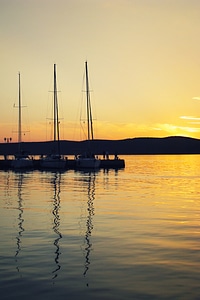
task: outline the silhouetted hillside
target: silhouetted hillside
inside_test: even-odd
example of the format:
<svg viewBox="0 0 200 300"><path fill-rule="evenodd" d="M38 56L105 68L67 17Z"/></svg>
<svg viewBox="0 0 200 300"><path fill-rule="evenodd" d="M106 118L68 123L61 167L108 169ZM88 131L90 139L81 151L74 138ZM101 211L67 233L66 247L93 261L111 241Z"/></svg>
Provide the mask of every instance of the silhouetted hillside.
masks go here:
<svg viewBox="0 0 200 300"><path fill-rule="evenodd" d="M91 142L90 147L95 154L102 155L103 151L107 151L111 154L176 154L200 154L200 140L198 139L183 137L168 137L164 138L135 138L120 140L95 140ZM27 151L30 155L37 155L51 153L54 148L54 143L50 141L48 142L27 142L23 143L23 150ZM61 153L68 155L73 155L81 153L88 150L88 141L61 141ZM4 155L15 154L18 149L17 143L0 143L0 155Z"/></svg>

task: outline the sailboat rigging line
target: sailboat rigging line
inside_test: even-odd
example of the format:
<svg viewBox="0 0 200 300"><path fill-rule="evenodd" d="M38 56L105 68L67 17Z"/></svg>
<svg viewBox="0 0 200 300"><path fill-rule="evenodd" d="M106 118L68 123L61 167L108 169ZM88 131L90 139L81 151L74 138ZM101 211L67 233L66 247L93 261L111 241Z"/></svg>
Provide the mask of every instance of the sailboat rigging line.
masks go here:
<svg viewBox="0 0 200 300"><path fill-rule="evenodd" d="M90 98L89 81L88 70L87 65L87 61L85 62L86 76L86 93L87 109L87 114L88 130L88 139L90 142L91 138L93 141L93 125L92 118L91 103Z"/></svg>
<svg viewBox="0 0 200 300"><path fill-rule="evenodd" d="M89 83L89 75L87 61L85 63L85 71L83 74L83 80L82 87L83 85L82 92L80 110L80 115L79 119L80 125L80 131L86 140L87 139L89 142L94 139L94 125L93 121L97 119L95 118L93 118L92 111L91 96L90 98L91 92L91 91ZM85 108L86 106L86 111L83 107L83 104ZM84 87L85 84L85 89Z"/></svg>
<svg viewBox="0 0 200 300"><path fill-rule="evenodd" d="M56 72L56 64L54 64L54 140L55 142L57 138L58 144L58 152L60 155L60 146L59 139L60 141L59 128L58 111L58 106L57 89Z"/></svg>
<svg viewBox="0 0 200 300"><path fill-rule="evenodd" d="M59 129L60 124L60 120L64 118L59 118L58 99L58 92L61 92L57 90L57 81L56 68L56 64L54 64L54 72L53 70L54 84L53 82L54 87L53 91L48 91L53 93L53 106L51 106L51 115L53 115L53 117L51 118L48 117L45 119L50 120L53 122L53 126L51 126L52 130L50 136L50 138L53 134L53 140L59 142L60 140L60 127ZM51 124L51 122L48 122L48 124ZM48 107L47 110L49 110ZM47 131L47 129L45 130ZM47 136L47 132L46 133Z"/></svg>
<svg viewBox="0 0 200 300"><path fill-rule="evenodd" d="M21 95L20 80L20 71L19 73L19 111L18 109L19 114L18 121L19 119L18 126L18 142L21 143Z"/></svg>
<svg viewBox="0 0 200 300"><path fill-rule="evenodd" d="M93 150L92 149L90 141L93 140L93 130L92 117L92 113L90 99L90 95L88 75L87 62L86 60L85 64L86 84L86 103L87 123L87 134L88 132L87 139L87 149L84 153L80 155L76 155L75 159L76 161L76 167L79 168L86 168L84 169L93 168L98 168L100 165L100 160L95 155Z"/></svg>

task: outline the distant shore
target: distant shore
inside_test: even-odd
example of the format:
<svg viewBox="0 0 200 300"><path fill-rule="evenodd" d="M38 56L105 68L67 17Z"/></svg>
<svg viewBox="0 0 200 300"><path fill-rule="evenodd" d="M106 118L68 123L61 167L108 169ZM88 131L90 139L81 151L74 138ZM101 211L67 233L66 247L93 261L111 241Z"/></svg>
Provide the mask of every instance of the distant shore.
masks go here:
<svg viewBox="0 0 200 300"><path fill-rule="evenodd" d="M90 146L92 150L97 155L102 155L105 151L112 155L118 154L116 155L157 154L200 154L200 140L192 138L177 136L171 136L173 137L155 138L148 137L140 138L132 138L120 140L94 140L90 142ZM88 146L87 141L75 141L62 140L60 143L61 154L66 155L76 155L86 151ZM32 155L39 155L46 154L50 153L53 148L53 141L48 141L46 142L23 142L23 150ZM10 142L11 143L0 143L0 155L14 155L18 150L18 144Z"/></svg>

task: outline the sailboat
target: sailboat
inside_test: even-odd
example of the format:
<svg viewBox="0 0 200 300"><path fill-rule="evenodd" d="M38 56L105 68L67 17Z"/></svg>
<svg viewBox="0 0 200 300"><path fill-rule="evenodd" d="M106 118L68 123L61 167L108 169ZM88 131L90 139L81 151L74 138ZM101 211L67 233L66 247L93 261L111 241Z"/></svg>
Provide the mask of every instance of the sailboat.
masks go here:
<svg viewBox="0 0 200 300"><path fill-rule="evenodd" d="M93 127L92 111L90 97L89 82L88 71L87 60L85 63L85 68L86 88L86 103L87 123L87 139L88 149L84 154L80 155L79 155L75 158L76 162L76 167L79 168L84 169L99 168L100 164L100 160L96 157L95 156L91 150L91 145L94 138Z"/></svg>
<svg viewBox="0 0 200 300"><path fill-rule="evenodd" d="M15 158L11 161L11 167L15 169L20 169L29 168L33 167L33 160L28 156L24 150L22 150L22 114L21 95L21 86L20 71L19 73L19 86L18 111L18 153L15 154Z"/></svg>
<svg viewBox="0 0 200 300"><path fill-rule="evenodd" d="M59 128L58 105L57 90L56 71L56 64L54 64L54 97L53 106L54 110L53 123L53 130L54 138L53 142L54 146L54 149L52 149L51 154L49 154L45 156L40 158L40 167L42 168L55 169L61 169L65 168L66 162L66 160L61 156L60 151L60 137Z"/></svg>

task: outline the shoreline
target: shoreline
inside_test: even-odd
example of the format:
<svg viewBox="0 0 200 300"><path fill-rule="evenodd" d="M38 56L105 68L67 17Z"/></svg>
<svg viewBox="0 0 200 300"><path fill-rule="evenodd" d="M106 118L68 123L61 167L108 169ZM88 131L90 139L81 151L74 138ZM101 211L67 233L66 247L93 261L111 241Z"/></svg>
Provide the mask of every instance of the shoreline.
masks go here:
<svg viewBox="0 0 200 300"><path fill-rule="evenodd" d="M94 140L90 141L90 147L95 154L95 155L102 156L105 151L109 153L109 155L123 155L156 154L200 154L200 139L176 136L171 136L173 137L155 138L148 137L144 138L131 138L120 140ZM55 145L53 141L48 141L44 142L22 142L23 151L30 155L43 155L51 153ZM76 141L60 140L60 154L65 155L77 155L86 151L88 147L87 141ZM0 143L0 155L3 156L15 155L18 150L18 143L9 142L11 143Z"/></svg>

